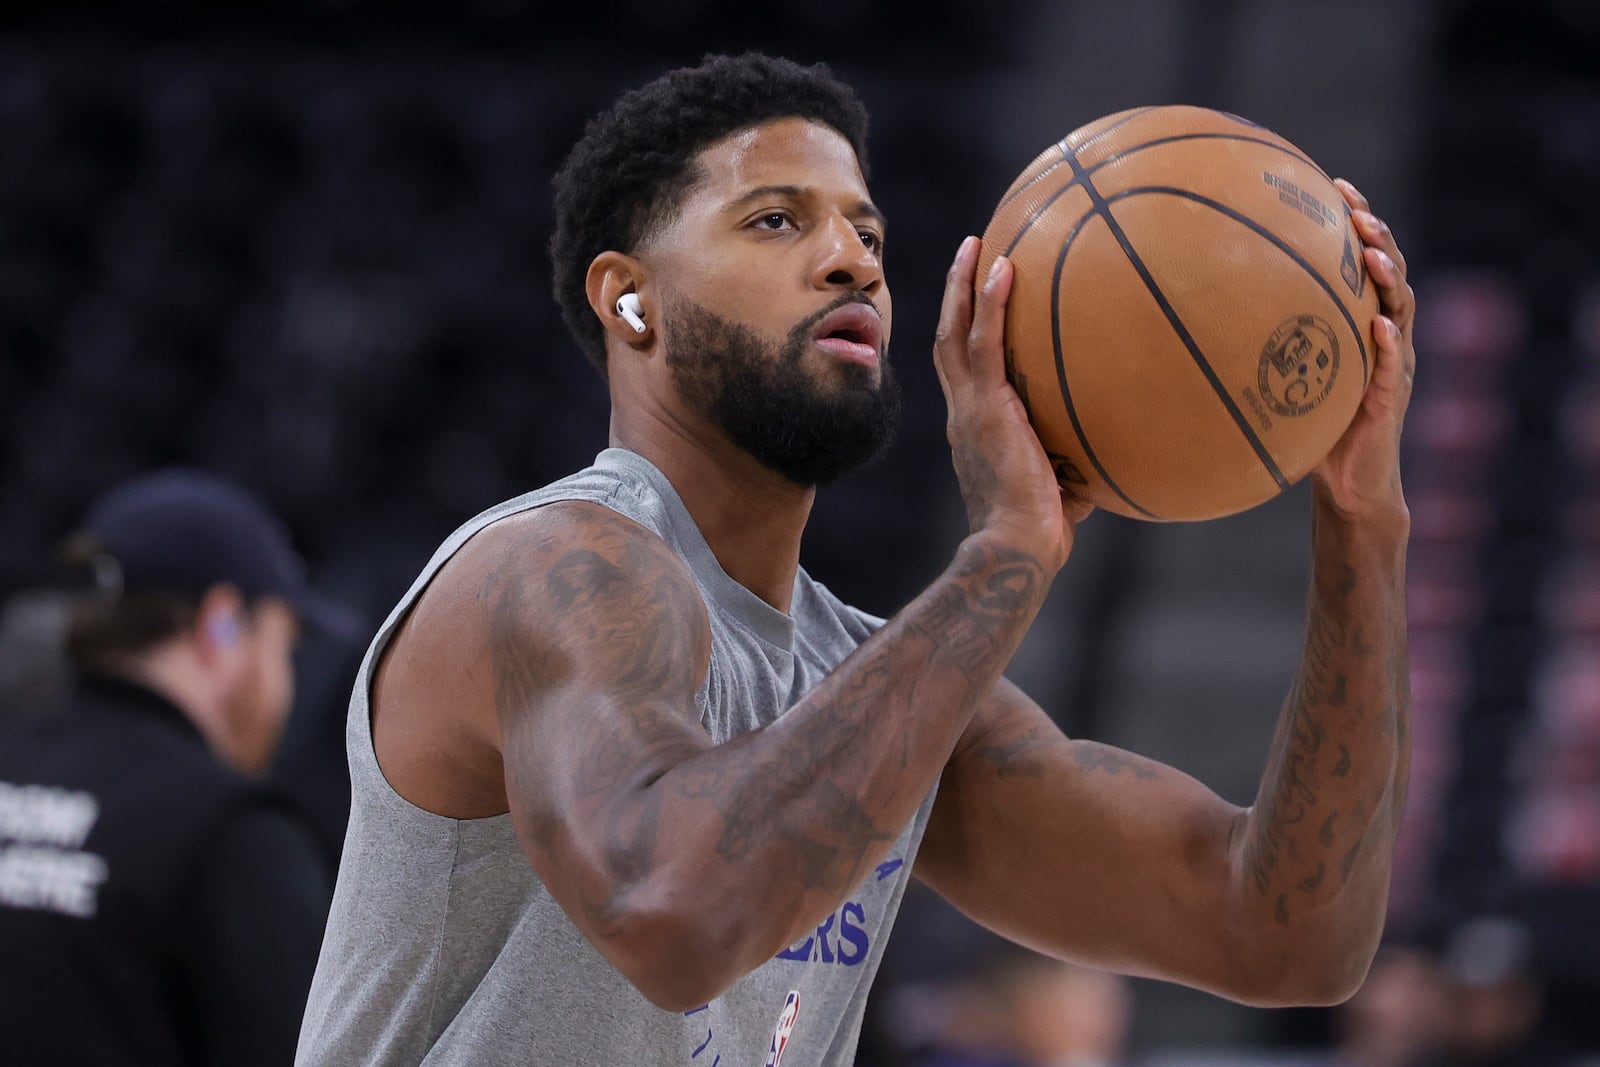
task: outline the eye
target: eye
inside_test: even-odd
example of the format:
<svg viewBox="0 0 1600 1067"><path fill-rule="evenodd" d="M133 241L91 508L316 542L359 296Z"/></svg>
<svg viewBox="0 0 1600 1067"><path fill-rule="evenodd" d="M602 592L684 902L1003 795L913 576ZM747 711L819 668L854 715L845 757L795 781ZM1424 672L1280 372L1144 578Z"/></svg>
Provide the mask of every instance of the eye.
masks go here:
<svg viewBox="0 0 1600 1067"><path fill-rule="evenodd" d="M882 236L873 230L864 229L858 231L858 235L864 246L881 256L884 248L884 241Z"/></svg>
<svg viewBox="0 0 1600 1067"><path fill-rule="evenodd" d="M771 212L755 218L752 223L753 227L770 232L776 232L795 227L794 220L785 212Z"/></svg>

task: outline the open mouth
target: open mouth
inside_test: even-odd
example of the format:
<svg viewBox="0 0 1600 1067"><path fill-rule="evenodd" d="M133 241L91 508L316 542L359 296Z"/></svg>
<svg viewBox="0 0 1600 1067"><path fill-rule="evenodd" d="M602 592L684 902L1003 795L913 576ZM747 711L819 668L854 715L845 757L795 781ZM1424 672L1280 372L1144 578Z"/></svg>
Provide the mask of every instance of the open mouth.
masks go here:
<svg viewBox="0 0 1600 1067"><path fill-rule="evenodd" d="M816 329L817 344L837 357L874 366L880 361L882 342L882 323L875 308L862 303L852 303L838 309L826 316Z"/></svg>

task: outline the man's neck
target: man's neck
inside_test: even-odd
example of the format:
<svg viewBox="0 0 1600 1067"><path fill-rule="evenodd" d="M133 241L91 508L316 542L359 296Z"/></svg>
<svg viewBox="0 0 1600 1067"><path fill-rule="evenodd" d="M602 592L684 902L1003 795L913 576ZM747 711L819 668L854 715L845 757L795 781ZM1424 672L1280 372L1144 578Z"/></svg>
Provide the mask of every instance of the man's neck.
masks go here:
<svg viewBox="0 0 1600 1067"><path fill-rule="evenodd" d="M218 699L192 661L192 654L178 641L172 641L142 655L122 657L102 663L100 667L103 673L157 693L177 708L198 730L210 749L220 758L227 759L223 737L224 727Z"/></svg>
<svg viewBox="0 0 1600 1067"><path fill-rule="evenodd" d="M635 452L653 463L670 480L725 573L769 604L786 614L790 609L802 535L814 501L815 489L796 486L725 440L698 439L679 432L647 432L612 421L611 444Z"/></svg>

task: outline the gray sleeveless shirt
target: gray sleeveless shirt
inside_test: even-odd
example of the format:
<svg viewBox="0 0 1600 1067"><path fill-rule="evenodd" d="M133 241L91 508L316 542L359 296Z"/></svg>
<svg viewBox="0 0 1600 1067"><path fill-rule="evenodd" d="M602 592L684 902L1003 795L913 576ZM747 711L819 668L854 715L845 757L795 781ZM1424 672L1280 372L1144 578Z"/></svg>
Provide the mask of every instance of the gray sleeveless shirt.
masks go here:
<svg viewBox="0 0 1600 1067"><path fill-rule="evenodd" d="M376 660L398 624L442 565L472 536L499 519L558 500L584 500L604 505L654 531L686 560L708 609L713 648L707 677L697 694L703 726L715 744L768 724L792 706L883 622L845 605L801 570L788 616L772 608L723 572L677 494L659 470L635 453L607 448L591 468L477 515L444 543L379 631L360 668L346 728L353 801L336 891L300 1037L297 1065L648 1065L652 1067L841 1067L852 1063L867 996L932 806L931 792L886 857L819 927L704 1006L682 1014L655 1008L579 932L536 876L506 815L468 821L440 817L409 804L391 789L377 765L370 734L369 695ZM736 905L708 893L699 905L710 910Z"/></svg>

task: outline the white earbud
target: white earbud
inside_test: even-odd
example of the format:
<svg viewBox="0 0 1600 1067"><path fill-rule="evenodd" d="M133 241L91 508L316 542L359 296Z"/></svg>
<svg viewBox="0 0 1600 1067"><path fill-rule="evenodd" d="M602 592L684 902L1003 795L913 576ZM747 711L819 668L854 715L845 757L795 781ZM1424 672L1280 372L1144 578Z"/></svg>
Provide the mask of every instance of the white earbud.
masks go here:
<svg viewBox="0 0 1600 1067"><path fill-rule="evenodd" d="M234 616L230 614L215 617L208 621L208 632L212 640L223 647L232 647L238 643L240 636L240 625L238 619Z"/></svg>
<svg viewBox="0 0 1600 1067"><path fill-rule="evenodd" d="M616 312L639 333L646 333L647 327L643 317L643 311L640 299L637 293L629 292L623 294L616 303Z"/></svg>

